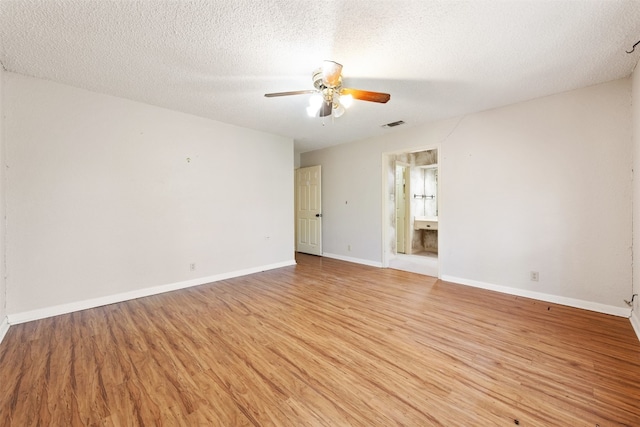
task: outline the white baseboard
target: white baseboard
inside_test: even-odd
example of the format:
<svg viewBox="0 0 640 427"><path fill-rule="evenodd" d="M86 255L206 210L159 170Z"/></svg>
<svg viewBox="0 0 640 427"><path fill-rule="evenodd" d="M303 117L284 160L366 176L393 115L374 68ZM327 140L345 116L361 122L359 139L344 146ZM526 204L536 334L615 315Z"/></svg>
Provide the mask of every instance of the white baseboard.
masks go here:
<svg viewBox="0 0 640 427"><path fill-rule="evenodd" d="M9 322L8 317L5 317L0 324L0 342L1 344L9 328Z"/></svg>
<svg viewBox="0 0 640 427"><path fill-rule="evenodd" d="M631 316L630 319L633 328L639 340L640 340L640 316L634 311Z"/></svg>
<svg viewBox="0 0 640 427"><path fill-rule="evenodd" d="M358 258L354 258L336 254L328 253L323 253L322 256L324 257L336 259L349 262L366 265L374 267L382 267L382 263Z"/></svg>
<svg viewBox="0 0 640 427"><path fill-rule="evenodd" d="M8 315L7 320L9 325L18 324L54 316L97 307L139 298L191 287L242 276L293 265L297 265L294 259L289 261L257 267L179 282L122 293L86 300L17 313Z"/></svg>
<svg viewBox="0 0 640 427"><path fill-rule="evenodd" d="M570 298L548 294L493 284L481 282L452 276L442 275L441 280L465 285L489 290L504 293L563 305L602 313L622 317L629 317L631 313L631 308L626 308L613 306L582 300Z"/></svg>

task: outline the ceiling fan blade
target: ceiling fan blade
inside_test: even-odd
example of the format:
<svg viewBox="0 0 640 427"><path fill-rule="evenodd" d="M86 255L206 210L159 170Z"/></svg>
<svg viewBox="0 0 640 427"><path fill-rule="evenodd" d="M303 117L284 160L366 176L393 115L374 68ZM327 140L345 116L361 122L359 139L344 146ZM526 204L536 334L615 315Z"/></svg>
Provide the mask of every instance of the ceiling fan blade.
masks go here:
<svg viewBox="0 0 640 427"><path fill-rule="evenodd" d="M295 95L306 94L315 93L318 91L314 90L301 90L299 91L280 92L276 93L268 93L263 96L268 97L273 97L286 96Z"/></svg>
<svg viewBox="0 0 640 427"><path fill-rule="evenodd" d="M355 99L366 101L381 103L387 103L390 99L390 94L377 92L367 91L357 89L347 88L343 88L341 91L341 95L351 95Z"/></svg>
<svg viewBox="0 0 640 427"><path fill-rule="evenodd" d="M332 109L332 103L327 102L323 102L321 108L319 112L319 116L322 117L328 116L331 115Z"/></svg>
<svg viewBox="0 0 640 427"><path fill-rule="evenodd" d="M322 76L324 85L332 88L338 86L340 82L341 72L343 66L340 64L333 61L325 60L322 67Z"/></svg>

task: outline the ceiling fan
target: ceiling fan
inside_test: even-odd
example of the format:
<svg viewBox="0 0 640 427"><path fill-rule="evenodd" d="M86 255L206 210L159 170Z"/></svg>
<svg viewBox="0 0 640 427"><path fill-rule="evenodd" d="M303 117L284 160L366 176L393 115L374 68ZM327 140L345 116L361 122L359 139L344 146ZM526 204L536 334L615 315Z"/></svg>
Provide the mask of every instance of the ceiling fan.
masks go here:
<svg viewBox="0 0 640 427"><path fill-rule="evenodd" d="M325 60L320 68L319 68L312 73L312 79L315 89L273 93L267 93L264 97L274 97L307 94L316 94L310 100L310 104L307 108L307 112L309 116L315 116L326 117L333 113L334 117L340 117L348 107L353 99L381 103L389 102L390 94L342 87L342 77L341 73L343 66L333 61Z"/></svg>

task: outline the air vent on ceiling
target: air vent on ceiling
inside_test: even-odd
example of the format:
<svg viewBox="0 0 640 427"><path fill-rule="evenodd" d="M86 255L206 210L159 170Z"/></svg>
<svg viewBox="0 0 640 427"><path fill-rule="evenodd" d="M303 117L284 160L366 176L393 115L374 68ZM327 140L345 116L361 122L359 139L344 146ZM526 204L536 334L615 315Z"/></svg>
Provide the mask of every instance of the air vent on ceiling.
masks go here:
<svg viewBox="0 0 640 427"><path fill-rule="evenodd" d="M389 128L398 126L404 124L405 122L401 120L400 120L398 121L397 121L389 123L382 125L382 127L389 127Z"/></svg>

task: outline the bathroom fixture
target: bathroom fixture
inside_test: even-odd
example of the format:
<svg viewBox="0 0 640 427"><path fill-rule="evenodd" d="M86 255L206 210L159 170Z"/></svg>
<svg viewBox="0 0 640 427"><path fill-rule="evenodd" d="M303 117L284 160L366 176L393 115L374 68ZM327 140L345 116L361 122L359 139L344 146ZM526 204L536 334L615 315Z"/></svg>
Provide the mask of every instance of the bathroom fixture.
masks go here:
<svg viewBox="0 0 640 427"><path fill-rule="evenodd" d="M438 217L434 217L414 216L414 230L438 230Z"/></svg>

